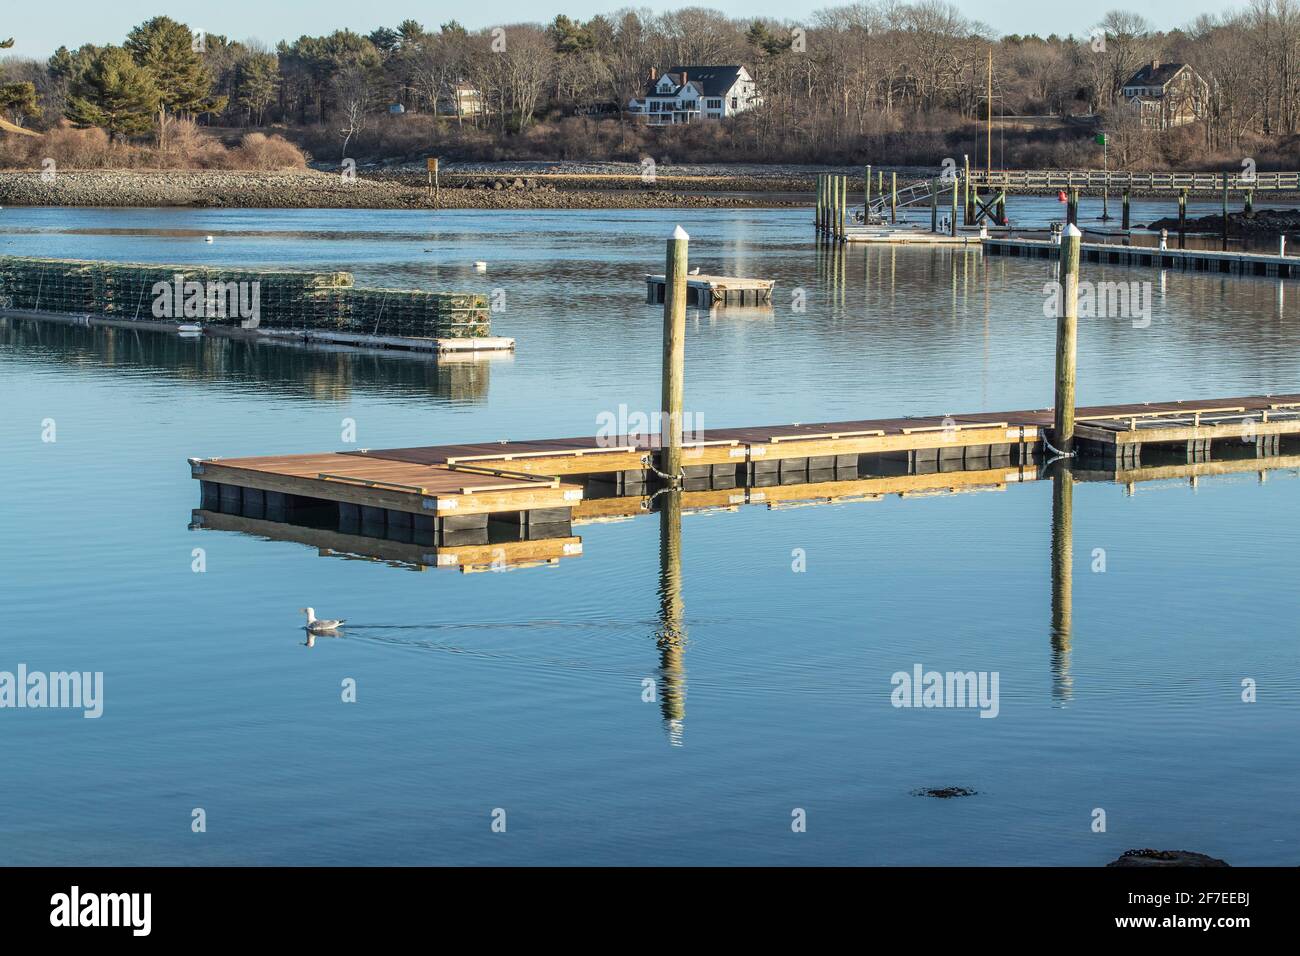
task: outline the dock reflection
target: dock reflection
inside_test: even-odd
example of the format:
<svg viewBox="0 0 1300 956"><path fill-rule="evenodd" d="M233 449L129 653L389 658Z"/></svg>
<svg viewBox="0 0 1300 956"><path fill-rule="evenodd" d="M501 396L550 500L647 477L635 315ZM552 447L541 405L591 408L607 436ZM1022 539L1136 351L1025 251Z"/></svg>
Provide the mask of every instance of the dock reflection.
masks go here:
<svg viewBox="0 0 1300 956"><path fill-rule="evenodd" d="M131 329L102 326L90 327L0 316L0 343L21 350L25 359L86 368L103 367L145 371L165 379L242 392L253 382L259 391L283 397L345 402L357 393L433 398L450 403L477 405L487 400L492 364L514 360L509 352L443 356L331 346L268 336L250 340L198 335L190 337L149 329Z"/></svg>

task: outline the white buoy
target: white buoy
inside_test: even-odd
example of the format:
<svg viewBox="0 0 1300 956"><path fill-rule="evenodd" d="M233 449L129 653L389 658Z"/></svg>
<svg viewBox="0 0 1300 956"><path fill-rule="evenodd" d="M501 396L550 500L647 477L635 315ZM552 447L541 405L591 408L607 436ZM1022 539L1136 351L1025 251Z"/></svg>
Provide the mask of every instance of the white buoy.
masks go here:
<svg viewBox="0 0 1300 956"><path fill-rule="evenodd" d="M486 272L488 266L487 262L482 260L478 260L473 263L475 270L479 272Z"/></svg>
<svg viewBox="0 0 1300 956"><path fill-rule="evenodd" d="M210 244L214 242L214 237L211 235L207 235L205 238L205 242Z"/></svg>

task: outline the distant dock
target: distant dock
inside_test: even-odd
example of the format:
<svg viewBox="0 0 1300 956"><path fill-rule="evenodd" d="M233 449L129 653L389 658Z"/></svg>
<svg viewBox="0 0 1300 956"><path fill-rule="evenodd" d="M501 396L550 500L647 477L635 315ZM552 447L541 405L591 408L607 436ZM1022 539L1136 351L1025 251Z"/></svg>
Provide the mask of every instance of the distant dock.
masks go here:
<svg viewBox="0 0 1300 956"><path fill-rule="evenodd" d="M1097 243L1081 243L1080 258L1085 262L1157 268L1176 268L1181 270L1263 277L1300 278L1300 258L1271 254L1182 249L1160 249L1156 247ZM1048 240L997 238L990 237L982 242L986 254L1028 258L1059 259L1061 245Z"/></svg>

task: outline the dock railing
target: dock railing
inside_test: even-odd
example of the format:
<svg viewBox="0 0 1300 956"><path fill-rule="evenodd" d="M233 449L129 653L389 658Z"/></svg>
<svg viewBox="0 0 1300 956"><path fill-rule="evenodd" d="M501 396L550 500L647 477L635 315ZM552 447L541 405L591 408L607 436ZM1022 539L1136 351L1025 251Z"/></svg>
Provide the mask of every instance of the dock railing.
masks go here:
<svg viewBox="0 0 1300 956"><path fill-rule="evenodd" d="M1184 189L1209 192L1224 189L1267 191L1300 191L1300 172L1256 172L1252 175L1244 170L1240 173L1089 171L1054 170L1040 171L1026 170L982 171L972 170L969 177L972 185L983 187L1050 190L1076 188L1092 188L1141 189L1157 191L1175 191Z"/></svg>

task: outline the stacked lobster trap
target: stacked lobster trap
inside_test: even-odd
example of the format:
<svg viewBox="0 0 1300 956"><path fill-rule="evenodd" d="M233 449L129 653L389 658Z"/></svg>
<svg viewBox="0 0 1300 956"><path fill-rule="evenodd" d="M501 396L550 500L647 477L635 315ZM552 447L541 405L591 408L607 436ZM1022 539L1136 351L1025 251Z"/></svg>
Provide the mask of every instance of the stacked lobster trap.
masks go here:
<svg viewBox="0 0 1300 956"><path fill-rule="evenodd" d="M338 331L361 335L412 338L470 338L490 335L490 314L485 293L357 288L349 272L321 272L184 265L146 264L0 256L0 309L100 316L129 321L185 323L292 331Z"/></svg>

